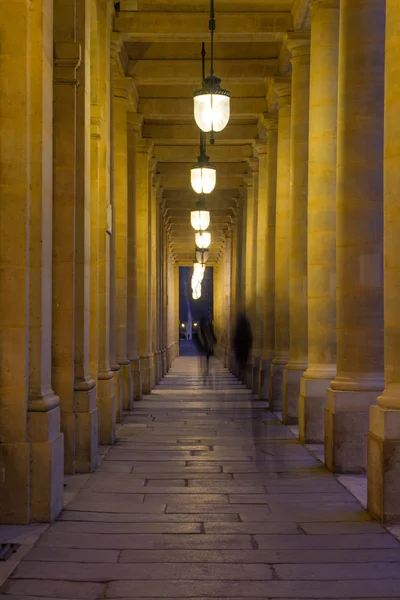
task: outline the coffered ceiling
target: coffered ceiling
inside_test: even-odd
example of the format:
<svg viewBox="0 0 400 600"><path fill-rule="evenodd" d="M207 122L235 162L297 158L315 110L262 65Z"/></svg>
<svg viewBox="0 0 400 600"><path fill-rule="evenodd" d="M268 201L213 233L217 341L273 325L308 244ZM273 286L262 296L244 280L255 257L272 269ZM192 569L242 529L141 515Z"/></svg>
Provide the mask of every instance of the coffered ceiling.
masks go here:
<svg viewBox="0 0 400 600"><path fill-rule="evenodd" d="M206 42L206 72L209 66L209 0L121 0L114 27L121 44L121 62L125 76L132 78L138 98L138 111L144 116L143 135L154 140L154 155L165 202L165 210L171 233L171 243L176 257L180 264L188 264L193 260L194 246L194 233L190 225L189 213L198 198L191 188L189 170L199 154L199 132L193 117L193 91L201 87L201 42ZM207 197L207 204L211 212L211 261L217 260L223 250L225 236L236 215L245 175L250 171L248 160L253 156L253 141L263 134L262 115L268 110L267 101L272 96L267 93L274 76L291 69L283 43L288 32L308 26L308 0L215 0L216 20L215 47L215 74L222 79L222 87L231 91L231 119L225 130L217 135L215 144L207 147L207 153L217 168L217 184L214 192Z"/></svg>

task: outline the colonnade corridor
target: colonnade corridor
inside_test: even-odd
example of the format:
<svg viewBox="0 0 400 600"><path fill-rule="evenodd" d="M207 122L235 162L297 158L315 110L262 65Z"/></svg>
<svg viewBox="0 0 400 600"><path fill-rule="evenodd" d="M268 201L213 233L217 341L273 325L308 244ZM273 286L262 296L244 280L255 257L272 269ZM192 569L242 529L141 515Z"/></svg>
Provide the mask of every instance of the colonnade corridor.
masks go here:
<svg viewBox="0 0 400 600"><path fill-rule="evenodd" d="M45 530L1 590L0 599L58 598L87 600L108 599L248 599L400 599L400 542L367 514L356 500L337 480L253 394L213 357L209 377L204 379L197 356L176 359L170 372L125 420L118 430L116 445L104 450L104 457L97 471L89 475L74 476L69 487L76 490L67 496L66 507L59 520Z"/></svg>

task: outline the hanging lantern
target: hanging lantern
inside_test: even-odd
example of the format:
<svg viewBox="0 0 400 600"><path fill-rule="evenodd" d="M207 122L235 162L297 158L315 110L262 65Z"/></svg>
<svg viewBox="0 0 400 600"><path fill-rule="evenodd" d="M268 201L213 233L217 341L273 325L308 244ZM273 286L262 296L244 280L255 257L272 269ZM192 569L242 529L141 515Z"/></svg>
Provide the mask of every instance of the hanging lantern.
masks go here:
<svg viewBox="0 0 400 600"><path fill-rule="evenodd" d="M194 94L194 114L196 123L201 130L206 133L211 133L211 143L214 143L214 139L213 134L221 131L225 128L229 121L230 115L230 92L220 87L221 80L214 75L214 37L215 25L214 0L210 0L210 15L209 26L211 46L211 56L210 73L209 77L205 78L205 58L204 43L202 51L203 77L203 86L201 90L197 90Z"/></svg>
<svg viewBox="0 0 400 600"><path fill-rule="evenodd" d="M196 232L195 237L196 246L201 249L208 249L211 243L211 233L208 231L198 231L200 232Z"/></svg>
<svg viewBox="0 0 400 600"><path fill-rule="evenodd" d="M192 295L193 299L196 300L200 299L201 297L202 290L201 289L201 284L200 284L193 290Z"/></svg>
<svg viewBox="0 0 400 600"><path fill-rule="evenodd" d="M205 205L204 196L205 195L201 194L199 199L196 204L196 209L191 212L191 225L195 231L203 231L207 230L210 224L210 212L207 210L205 210Z"/></svg>
<svg viewBox="0 0 400 600"><path fill-rule="evenodd" d="M207 250L196 248L196 251L195 256L196 260L199 264L204 265L206 264L209 258L209 252L208 248Z"/></svg>
<svg viewBox="0 0 400 600"><path fill-rule="evenodd" d="M198 194L210 194L214 190L216 183L216 167L209 162L209 157L204 154L206 153L201 153L196 164L191 170L191 184L194 191Z"/></svg>

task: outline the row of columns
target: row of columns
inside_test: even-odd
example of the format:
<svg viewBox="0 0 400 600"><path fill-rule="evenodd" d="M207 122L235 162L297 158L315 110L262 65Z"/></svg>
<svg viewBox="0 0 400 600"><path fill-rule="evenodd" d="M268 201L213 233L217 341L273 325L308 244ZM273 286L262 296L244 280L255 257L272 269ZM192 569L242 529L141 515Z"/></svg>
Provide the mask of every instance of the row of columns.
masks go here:
<svg viewBox="0 0 400 600"><path fill-rule="evenodd" d="M112 33L114 2L106 0L57 0L53 3L35 2L31 7L21 2L5 7L2 25L2 66L7 81L0 91L1 120L0 133L2 140L0 198L2 228L0 257L3 276L0 292L1 319L0 334L0 522L23 523L54 520L63 507L63 474L91 472L98 466L98 444L113 444L123 411L132 409L133 401L150 392L168 369L177 352L178 292L178 270L172 254L151 140L142 138L142 117L135 112L136 100L120 66L120 42Z"/></svg>
<svg viewBox="0 0 400 600"><path fill-rule="evenodd" d="M255 143L256 165L251 163L254 180L248 178L245 202L245 258L237 263L234 280L238 282L240 268L245 268L243 309L247 312L254 333L253 356L247 383L263 399L269 398L271 410L281 411L284 423L298 423L302 442L325 442L325 463L333 472L368 472L368 507L375 516L387 519L400 516L400 394L397 293L400 288L398 239L400 213L395 200L400 186L398 173L400 168L398 102L399 53L396 34L400 19L400 0L312 0L311 5L311 31L288 34L286 43L291 55L291 75L274 78L276 103L264 117L265 137ZM242 293L236 289L236 306Z"/></svg>

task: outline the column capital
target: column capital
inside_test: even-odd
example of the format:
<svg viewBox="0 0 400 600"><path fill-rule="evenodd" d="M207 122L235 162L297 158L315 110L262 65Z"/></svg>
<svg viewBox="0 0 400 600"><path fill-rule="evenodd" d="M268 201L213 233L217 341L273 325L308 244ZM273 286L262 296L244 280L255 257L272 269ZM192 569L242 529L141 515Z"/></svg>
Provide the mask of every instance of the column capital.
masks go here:
<svg viewBox="0 0 400 600"><path fill-rule="evenodd" d="M292 55L291 62L298 59L308 60L309 62L310 56L310 48L311 42L310 33L307 31L298 31L298 32L287 33L286 45Z"/></svg>
<svg viewBox="0 0 400 600"><path fill-rule="evenodd" d="M266 154L267 152L267 142L266 138L258 138L254 140L253 145L253 150L257 158Z"/></svg>
<svg viewBox="0 0 400 600"><path fill-rule="evenodd" d="M320 8L325 9L325 8L330 9L339 9L340 7L340 0L311 0L310 2L309 9L310 7L311 17L312 17L315 12Z"/></svg>
<svg viewBox="0 0 400 600"><path fill-rule="evenodd" d="M77 42L56 42L54 45L54 84L74 85L78 86L77 71L81 64L81 45Z"/></svg>
<svg viewBox="0 0 400 600"><path fill-rule="evenodd" d="M278 76L274 78L274 88L278 103L279 109L283 107L291 104L292 87L291 82L291 78Z"/></svg>
<svg viewBox="0 0 400 600"><path fill-rule="evenodd" d="M152 139L139 137L137 141L136 150L139 153L143 154L147 154L150 156L154 146L154 143Z"/></svg>
<svg viewBox="0 0 400 600"><path fill-rule="evenodd" d="M246 190L246 188L253 187L253 175L251 174L243 174L242 177L244 181L244 194Z"/></svg>
<svg viewBox="0 0 400 600"><path fill-rule="evenodd" d="M254 156L252 158L248 159L248 163L252 171L252 175L258 172L259 168L259 162L258 157Z"/></svg>
<svg viewBox="0 0 400 600"><path fill-rule="evenodd" d="M128 130L133 131L138 134L141 135L142 130L143 122L144 119L142 114L139 113L129 112L127 114L127 120Z"/></svg>

